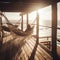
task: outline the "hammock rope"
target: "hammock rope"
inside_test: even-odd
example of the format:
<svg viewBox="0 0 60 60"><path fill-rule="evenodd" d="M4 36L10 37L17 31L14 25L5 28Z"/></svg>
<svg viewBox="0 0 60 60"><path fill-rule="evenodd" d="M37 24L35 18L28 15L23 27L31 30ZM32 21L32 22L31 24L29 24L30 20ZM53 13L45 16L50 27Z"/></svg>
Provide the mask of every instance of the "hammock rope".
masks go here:
<svg viewBox="0 0 60 60"><path fill-rule="evenodd" d="M6 19L8 27L10 31L10 32L14 32L16 34L21 36L25 36L31 34L33 30L34 26L29 29L27 30L29 31L23 31L23 32L19 29L17 29L14 25L10 23L7 17L2 13L0 13L0 15L1 15ZM30 25L30 24L29 23L29 25Z"/></svg>

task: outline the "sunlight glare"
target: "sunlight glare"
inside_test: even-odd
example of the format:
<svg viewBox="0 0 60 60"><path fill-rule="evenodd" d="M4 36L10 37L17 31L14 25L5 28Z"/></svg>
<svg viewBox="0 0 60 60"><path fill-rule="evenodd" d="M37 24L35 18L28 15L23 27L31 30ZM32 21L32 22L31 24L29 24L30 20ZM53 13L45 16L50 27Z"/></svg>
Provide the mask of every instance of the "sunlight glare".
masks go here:
<svg viewBox="0 0 60 60"><path fill-rule="evenodd" d="M38 10L39 16L39 21L40 25L43 25L44 24L44 20L51 20L52 16L50 15L52 14L51 9L51 5L49 6Z"/></svg>
<svg viewBox="0 0 60 60"><path fill-rule="evenodd" d="M29 18L28 16L29 20L29 23L32 23L35 19L36 21L36 11L32 11L34 12L29 13Z"/></svg>

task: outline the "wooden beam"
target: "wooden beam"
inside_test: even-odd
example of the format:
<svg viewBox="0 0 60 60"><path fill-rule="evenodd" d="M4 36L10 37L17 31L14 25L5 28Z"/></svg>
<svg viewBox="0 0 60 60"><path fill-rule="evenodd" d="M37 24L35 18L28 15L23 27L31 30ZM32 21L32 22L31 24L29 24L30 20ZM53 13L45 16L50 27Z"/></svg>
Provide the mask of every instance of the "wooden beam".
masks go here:
<svg viewBox="0 0 60 60"><path fill-rule="evenodd" d="M37 11L37 17L36 22L37 24L36 28L36 32L37 36L36 34L37 38L37 43L39 40L39 15Z"/></svg>
<svg viewBox="0 0 60 60"><path fill-rule="evenodd" d="M3 39L3 35L2 24L2 16L0 14L0 48L2 45ZM0 12L1 12L1 11L0 10Z"/></svg>
<svg viewBox="0 0 60 60"><path fill-rule="evenodd" d="M27 28L29 23L28 18L28 12L27 14Z"/></svg>
<svg viewBox="0 0 60 60"><path fill-rule="evenodd" d="M53 3L52 6L52 52L53 60L58 60L57 57L57 3Z"/></svg>
<svg viewBox="0 0 60 60"><path fill-rule="evenodd" d="M23 32L23 14L21 14L22 19L21 24L21 29Z"/></svg>
<svg viewBox="0 0 60 60"><path fill-rule="evenodd" d="M0 2L0 10L3 12L25 12L25 13L34 11L38 9L43 8L52 4L52 1L51 0L47 1L49 0L30 0L32 1L25 0L27 1L19 2L10 2L8 3ZM55 1L56 3L60 1L58 0Z"/></svg>

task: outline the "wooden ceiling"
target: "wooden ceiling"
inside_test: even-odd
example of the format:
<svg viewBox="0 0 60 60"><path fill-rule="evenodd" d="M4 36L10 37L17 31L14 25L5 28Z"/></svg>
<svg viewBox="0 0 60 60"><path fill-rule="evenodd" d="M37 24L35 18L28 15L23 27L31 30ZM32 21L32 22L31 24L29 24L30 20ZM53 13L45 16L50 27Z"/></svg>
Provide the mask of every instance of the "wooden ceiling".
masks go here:
<svg viewBox="0 0 60 60"><path fill-rule="evenodd" d="M53 4L51 3L56 3L60 1L60 0L0 0L0 10L4 12L25 12L25 13L33 11L47 6Z"/></svg>

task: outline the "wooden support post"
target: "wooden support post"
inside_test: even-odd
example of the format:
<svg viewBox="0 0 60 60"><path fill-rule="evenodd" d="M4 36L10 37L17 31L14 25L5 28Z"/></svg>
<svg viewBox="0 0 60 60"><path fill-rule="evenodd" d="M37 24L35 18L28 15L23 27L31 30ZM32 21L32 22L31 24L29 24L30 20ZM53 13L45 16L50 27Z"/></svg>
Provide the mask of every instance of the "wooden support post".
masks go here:
<svg viewBox="0 0 60 60"><path fill-rule="evenodd" d="M53 60L57 60L57 3L53 3L52 6L52 52Z"/></svg>
<svg viewBox="0 0 60 60"><path fill-rule="evenodd" d="M23 14L21 14L22 20L21 25L21 29L23 32Z"/></svg>
<svg viewBox="0 0 60 60"><path fill-rule="evenodd" d="M0 14L0 47L1 47L3 40L3 35L2 24L2 18Z"/></svg>
<svg viewBox="0 0 60 60"><path fill-rule="evenodd" d="M27 14L27 27L28 25L28 12Z"/></svg>
<svg viewBox="0 0 60 60"><path fill-rule="evenodd" d="M36 24L37 22L36 26L37 25L36 30L37 36L36 34L37 38L37 43L39 40L39 15L37 11L37 15Z"/></svg>

